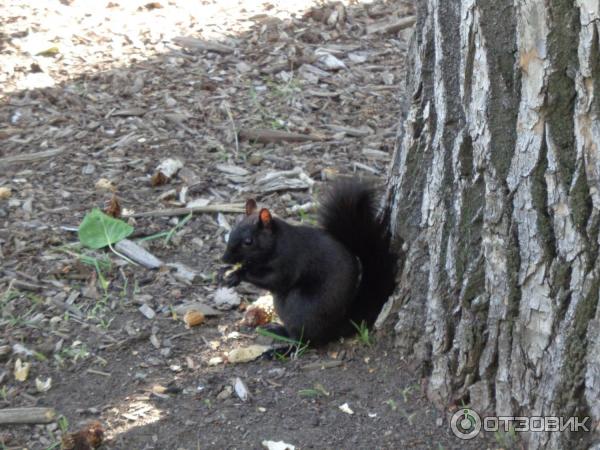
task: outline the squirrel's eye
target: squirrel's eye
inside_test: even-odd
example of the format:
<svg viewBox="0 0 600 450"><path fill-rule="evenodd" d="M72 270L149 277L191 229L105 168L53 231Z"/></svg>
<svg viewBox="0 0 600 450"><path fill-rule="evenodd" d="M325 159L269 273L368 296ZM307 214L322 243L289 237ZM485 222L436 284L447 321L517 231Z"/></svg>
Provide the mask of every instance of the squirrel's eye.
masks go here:
<svg viewBox="0 0 600 450"><path fill-rule="evenodd" d="M248 246L252 245L253 241L251 237L248 237L244 239L243 244L247 246Z"/></svg>

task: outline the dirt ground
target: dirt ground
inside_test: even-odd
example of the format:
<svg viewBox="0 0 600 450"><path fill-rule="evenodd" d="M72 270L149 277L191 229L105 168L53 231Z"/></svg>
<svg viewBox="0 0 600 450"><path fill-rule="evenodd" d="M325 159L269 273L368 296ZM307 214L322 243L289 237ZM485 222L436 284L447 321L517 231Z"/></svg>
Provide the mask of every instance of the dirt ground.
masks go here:
<svg viewBox="0 0 600 450"><path fill-rule="evenodd" d="M0 2L0 48L2 96L0 110L0 408L43 406L54 408L60 418L50 424L0 426L0 449L60 449L62 437L94 419L103 424L105 449L260 449L264 440L287 442L299 449L459 449L502 448L493 436L463 443L450 433L447 411L436 411L423 397L420 379L393 349L392 322L371 337L371 346L352 338L290 359L260 359L235 365L227 360L231 351L263 340L253 330L239 325L244 306L264 294L246 285L236 289L242 304L207 317L205 324L187 329L182 321L182 309L194 303L215 306L216 278L226 234L238 217L233 211L250 195L286 219L312 222L314 201L324 182L341 174L383 181L394 144L410 28L413 10L409 1L331 3L292 2L109 1ZM156 270L133 265L107 249L93 251L80 247L76 230L87 211L108 206L116 198L123 217L136 228L130 237L167 264ZM177 158L184 166L167 183L152 184L158 165L168 158ZM166 215L166 209L214 205L214 211ZM18 364L30 364L21 382L15 377Z"/></svg>

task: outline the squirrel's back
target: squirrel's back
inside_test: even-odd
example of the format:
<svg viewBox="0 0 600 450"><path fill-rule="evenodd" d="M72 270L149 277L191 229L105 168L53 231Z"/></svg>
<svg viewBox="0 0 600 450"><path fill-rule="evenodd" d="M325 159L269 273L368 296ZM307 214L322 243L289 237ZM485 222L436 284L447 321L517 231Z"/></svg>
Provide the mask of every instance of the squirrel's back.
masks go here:
<svg viewBox="0 0 600 450"><path fill-rule="evenodd" d="M321 203L319 221L322 227L359 259L361 266L361 279L355 298L350 306L349 319L358 324L364 322L369 326L373 324L383 305L394 290L395 282L397 257L392 250L389 230L378 216L374 190L365 183L354 180L341 180L334 183L326 193Z"/></svg>

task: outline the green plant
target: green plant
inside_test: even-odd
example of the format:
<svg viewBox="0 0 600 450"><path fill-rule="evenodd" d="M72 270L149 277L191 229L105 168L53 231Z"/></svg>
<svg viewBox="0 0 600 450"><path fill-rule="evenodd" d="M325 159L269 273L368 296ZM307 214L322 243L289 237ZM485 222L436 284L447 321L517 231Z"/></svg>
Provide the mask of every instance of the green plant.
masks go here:
<svg viewBox="0 0 600 450"><path fill-rule="evenodd" d="M85 345L72 345L74 346L66 347L61 350L59 355L54 354L60 359L64 361L64 359L71 359L74 363L81 359L84 359L88 357L90 353Z"/></svg>
<svg viewBox="0 0 600 450"><path fill-rule="evenodd" d="M408 401L408 394L410 394L412 392L413 388L413 386L408 386L400 391L403 397L404 403L407 403Z"/></svg>
<svg viewBox="0 0 600 450"><path fill-rule="evenodd" d="M112 317L109 319L101 318L99 321L99 326L104 329L106 330L107 329L111 326L110 325L114 319L114 317Z"/></svg>
<svg viewBox="0 0 600 450"><path fill-rule="evenodd" d="M289 337L281 336L266 329L262 328L257 328L257 334L268 337L278 342L284 343L288 345L295 350L291 354L287 351L284 353L274 352L275 356L278 360L284 360L289 357L293 359L299 358L307 351L309 346L309 342L302 342L302 336L299 340L295 340Z"/></svg>
<svg viewBox="0 0 600 450"><path fill-rule="evenodd" d="M87 213L80 225L78 229L78 234L81 244L92 249L98 249L108 246L114 251L110 245L116 243L130 235L135 230L132 226L125 222L107 215L97 208L94 208L91 212Z"/></svg>
<svg viewBox="0 0 600 450"><path fill-rule="evenodd" d="M58 419L57 424L62 433L64 434L68 432L69 424L68 419L64 416L61 415Z"/></svg>
<svg viewBox="0 0 600 450"><path fill-rule="evenodd" d="M164 243L167 244L169 243L175 233L181 228L193 217L193 213L190 213L182 219L174 226L169 230L163 231L138 239L140 242L153 240L158 239L164 237L165 239Z"/></svg>
<svg viewBox="0 0 600 450"><path fill-rule="evenodd" d="M134 231L134 227L123 221L109 216L98 209L99 208L95 208L85 216L78 229L78 234L80 243L85 246L92 249L99 249L108 246L110 250L118 256L135 265L136 263L115 250L112 245L124 239Z"/></svg>
<svg viewBox="0 0 600 450"><path fill-rule="evenodd" d="M358 334L358 338L360 342L368 347L372 345L370 333L369 329L366 323L363 320L359 325L352 321L350 322L356 330Z"/></svg>
<svg viewBox="0 0 600 450"><path fill-rule="evenodd" d="M103 270L109 270L112 268L112 264L109 258L105 256L100 258L96 257L93 257L89 255L81 254L79 258L83 264L89 265L95 268L98 278L101 287L106 296L110 283L104 275Z"/></svg>
<svg viewBox="0 0 600 450"><path fill-rule="evenodd" d="M304 389L298 390L298 394L303 397L312 397L329 396L330 394L320 383L316 383L313 388Z"/></svg>
<svg viewBox="0 0 600 450"><path fill-rule="evenodd" d="M102 289L106 295L110 283L107 280L104 274L112 269L112 263L109 257L105 255L100 256L86 253L82 250L80 243L73 243L75 244L58 247L54 250L68 254L78 259L82 263L90 266L94 268L97 274L98 280Z"/></svg>
<svg viewBox="0 0 600 450"><path fill-rule="evenodd" d="M4 317L0 320L0 324L6 324L12 327L26 326L31 327L38 327L38 324L31 322L29 319L42 301L41 297L30 293L23 293L9 286L9 288L0 302L0 310L4 310ZM13 314L7 307L5 310L5 306L17 299L21 299L20 303L24 301L29 301L30 304L24 312L20 312Z"/></svg>
<svg viewBox="0 0 600 450"><path fill-rule="evenodd" d="M302 389L298 391L298 394L302 397L319 397L321 394L318 390L314 389Z"/></svg>

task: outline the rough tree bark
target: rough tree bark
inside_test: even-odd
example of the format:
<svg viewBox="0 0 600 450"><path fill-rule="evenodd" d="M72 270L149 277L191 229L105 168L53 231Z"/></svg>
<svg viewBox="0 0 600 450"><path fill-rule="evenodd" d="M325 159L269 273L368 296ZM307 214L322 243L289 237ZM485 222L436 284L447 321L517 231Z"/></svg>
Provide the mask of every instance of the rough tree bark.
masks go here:
<svg viewBox="0 0 600 450"><path fill-rule="evenodd" d="M508 416L592 416L596 428L600 417L600 263L598 258L600 217L600 12L597 0L420 0L406 89L407 103L389 176L386 210L396 237L403 239L406 252L398 298L397 344L402 351L421 363L427 377L428 398L441 406L466 402L479 412ZM530 448L574 448L600 442L598 428L592 433L574 436L567 433L532 433L520 436Z"/></svg>

